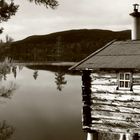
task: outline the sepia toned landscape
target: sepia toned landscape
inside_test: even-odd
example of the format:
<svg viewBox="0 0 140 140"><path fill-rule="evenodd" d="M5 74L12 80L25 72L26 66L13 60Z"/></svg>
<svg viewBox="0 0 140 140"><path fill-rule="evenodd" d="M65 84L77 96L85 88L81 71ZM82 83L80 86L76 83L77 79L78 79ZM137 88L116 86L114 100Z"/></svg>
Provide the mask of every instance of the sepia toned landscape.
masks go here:
<svg viewBox="0 0 140 140"><path fill-rule="evenodd" d="M75 0L60 0L0 0L0 94L0 140L140 140L140 15L139 0L131 1L126 0L110 1L112 0L105 1L101 0L97 1Z"/></svg>

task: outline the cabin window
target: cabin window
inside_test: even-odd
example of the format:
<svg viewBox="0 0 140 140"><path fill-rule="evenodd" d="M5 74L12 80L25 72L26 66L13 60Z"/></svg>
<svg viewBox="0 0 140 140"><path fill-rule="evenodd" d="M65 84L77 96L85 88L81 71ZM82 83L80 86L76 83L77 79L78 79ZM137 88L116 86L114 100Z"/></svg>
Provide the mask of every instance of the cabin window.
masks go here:
<svg viewBox="0 0 140 140"><path fill-rule="evenodd" d="M120 73L119 74L119 82L118 80L119 84L119 89L130 89L131 87L131 83L132 79L131 81L132 77L131 73L126 72L128 73L124 72L125 73L122 72Z"/></svg>

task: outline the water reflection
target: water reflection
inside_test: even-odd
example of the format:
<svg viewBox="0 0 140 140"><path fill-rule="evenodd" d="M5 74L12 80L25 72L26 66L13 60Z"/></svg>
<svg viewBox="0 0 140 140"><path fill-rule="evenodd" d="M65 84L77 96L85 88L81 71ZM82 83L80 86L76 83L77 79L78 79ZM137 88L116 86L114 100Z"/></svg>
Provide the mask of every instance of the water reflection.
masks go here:
<svg viewBox="0 0 140 140"><path fill-rule="evenodd" d="M28 63L26 64L27 66L28 67L34 70L33 73L33 77L36 81L39 76L39 72L37 71L42 69L43 66L43 68L45 67L47 68L42 70L48 70L48 69L52 71L55 71L55 81L54 81L56 84L56 89L60 90L58 91L62 91L62 90L67 83L67 80L65 78L66 71L68 68L69 67L64 67L63 65L63 69L61 66L53 66L33 65L28 66ZM18 77L17 72L18 68L20 72L21 71L23 70L23 66L22 65L18 65L20 66L10 63L6 63L8 62L4 63L4 65L0 65L0 80L7 80L7 74L13 73L14 78L16 79L17 75ZM10 89L11 91L11 88Z"/></svg>
<svg viewBox="0 0 140 140"><path fill-rule="evenodd" d="M10 67L6 64L1 64L0 67L0 80L4 79L5 81L7 79L6 75L10 73Z"/></svg>
<svg viewBox="0 0 140 140"><path fill-rule="evenodd" d="M7 74L10 74L11 70L11 68L8 64L4 63L0 65L0 97L11 98L11 97L13 93L13 91L15 91L17 87L16 88L16 84L12 81L7 82L3 82L3 80L6 81L7 79Z"/></svg>
<svg viewBox="0 0 140 140"><path fill-rule="evenodd" d="M6 121L2 121L1 123L0 121L0 140L6 140L10 139L14 132L15 132L15 128L12 126L7 124Z"/></svg>
<svg viewBox="0 0 140 140"><path fill-rule="evenodd" d="M65 73L60 71L59 71L55 73L55 79L56 81L55 82L57 86L57 89L60 91L62 91L62 87L63 89L65 84L66 86L67 82L65 79Z"/></svg>
<svg viewBox="0 0 140 140"><path fill-rule="evenodd" d="M33 76L35 80L37 79L38 75L38 70L36 70L33 72Z"/></svg>
<svg viewBox="0 0 140 140"><path fill-rule="evenodd" d="M10 97L14 94L13 93L16 89L16 84L12 81L11 81L7 83L3 83L3 79L5 82L7 79L7 74L10 74L11 70L11 67L6 63L4 63L0 65L0 98L12 98ZM13 134L15 130L15 128L14 127L7 124L6 121L1 121L0 124L0 140L6 140L10 139ZM1 103L3 103L2 101Z"/></svg>
<svg viewBox="0 0 140 140"><path fill-rule="evenodd" d="M66 73L68 69L67 65L66 67L64 66L58 66L44 65L29 65L31 66L26 66L29 68L34 70L33 75L33 77L36 81L39 76L39 74L38 70L44 70L49 71L47 70L54 72L55 74L55 81L54 81L56 85L56 89L60 91L62 91L62 90L67 83L67 81L65 77Z"/></svg>
<svg viewBox="0 0 140 140"><path fill-rule="evenodd" d="M12 94L13 96L13 91L17 90L16 89L16 84L15 83L11 81L12 82L10 82L6 85L1 85L0 88L0 97L9 98L11 98Z"/></svg>
<svg viewBox="0 0 140 140"><path fill-rule="evenodd" d="M12 129L8 129L12 133L8 132L9 138L7 136L6 139L0 137L0 140L43 140L47 139L50 140L59 140L57 139L66 140L64 139L71 140L79 140L84 138L81 128L81 118L80 109L81 105L80 92L80 77L78 76L67 74L64 69L68 69L67 67L63 67L58 69L54 66L36 65L20 66L22 65L12 64L11 63L4 66L5 67L0 67L5 72L1 73L0 88L3 84L6 89L3 89L5 94L1 94L0 99L7 103L3 104L0 104L0 120L6 120L6 125L11 124L17 129L12 132ZM57 94L59 89L63 94ZM73 78L75 82L71 82ZM12 98L9 100L5 99L7 98ZM6 78L4 81L4 74ZM75 94L75 92L80 94Z"/></svg>
<svg viewBox="0 0 140 140"><path fill-rule="evenodd" d="M17 75L17 66L13 66L12 68L12 72L14 76L15 79Z"/></svg>

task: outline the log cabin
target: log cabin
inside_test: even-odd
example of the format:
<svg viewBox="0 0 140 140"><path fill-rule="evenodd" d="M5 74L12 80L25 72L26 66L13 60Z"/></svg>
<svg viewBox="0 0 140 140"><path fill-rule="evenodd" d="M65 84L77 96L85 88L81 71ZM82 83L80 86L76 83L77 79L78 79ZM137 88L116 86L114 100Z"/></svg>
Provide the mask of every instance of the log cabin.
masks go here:
<svg viewBox="0 0 140 140"><path fill-rule="evenodd" d="M138 140L139 135L140 131L140 13L138 8L139 6L138 4L134 4L134 11L130 14L133 19L133 26L132 31L131 40L121 41L113 41L109 43L86 58L70 68L72 70L77 70L82 71L82 98L83 102L82 119L83 128L87 133L87 140L93 140L94 134L99 131L110 133L117 133L121 134L120 136L120 140L126 139L133 140Z"/></svg>

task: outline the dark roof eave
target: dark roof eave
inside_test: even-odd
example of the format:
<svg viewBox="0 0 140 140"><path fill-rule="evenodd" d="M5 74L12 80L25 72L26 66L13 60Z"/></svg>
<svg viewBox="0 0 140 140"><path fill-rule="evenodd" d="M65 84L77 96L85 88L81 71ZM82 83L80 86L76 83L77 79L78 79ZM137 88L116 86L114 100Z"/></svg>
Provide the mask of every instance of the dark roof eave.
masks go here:
<svg viewBox="0 0 140 140"><path fill-rule="evenodd" d="M102 71L127 71L140 72L140 68L78 68L73 70L84 71L95 71L93 72Z"/></svg>

